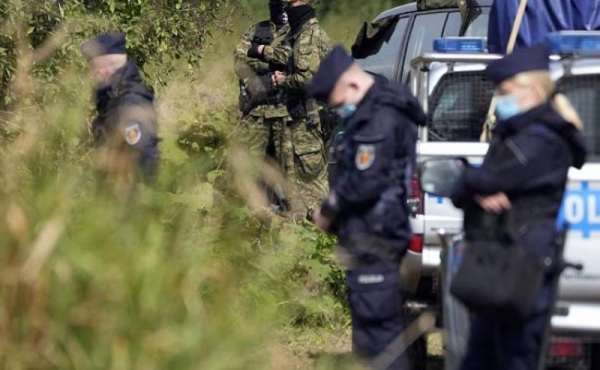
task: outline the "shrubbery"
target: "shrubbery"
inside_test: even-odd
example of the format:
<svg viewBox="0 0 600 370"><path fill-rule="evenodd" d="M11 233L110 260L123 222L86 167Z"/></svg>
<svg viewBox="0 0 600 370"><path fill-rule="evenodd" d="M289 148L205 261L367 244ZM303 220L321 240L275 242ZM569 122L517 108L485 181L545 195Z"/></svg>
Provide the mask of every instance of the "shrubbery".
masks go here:
<svg viewBox="0 0 600 370"><path fill-rule="evenodd" d="M0 44L0 107L8 105L14 98L7 89L14 80L17 57L25 58L20 61L27 61L29 52L45 44L50 50L55 46L59 49L48 58L30 61L34 75L47 84L56 83L56 78L67 69L74 65L82 66L84 62L79 51L83 41L101 32L125 32L128 42L128 52L140 67L151 64L160 66L155 77L158 82L165 83L165 78L176 67L176 61L181 60L196 66L202 54L202 50L213 26L219 10L227 0L171 0L161 1L143 0L129 1L107 0L5 0L0 3L0 22L2 29ZM52 45L52 35L58 38L54 41L63 41L57 45ZM62 40L61 35L67 36Z"/></svg>
<svg viewBox="0 0 600 370"><path fill-rule="evenodd" d="M269 227L259 221L239 199L232 199L215 184L223 184L227 140L237 121L235 100L221 90L235 88L227 74L220 86L200 85L175 72L165 85L158 84L163 158L160 176L154 187L138 187L132 197L125 199L97 187L85 141L85 123L89 118L89 85L79 49L81 41L99 30L121 29L127 32L131 51L138 61L168 74L171 58L188 58L191 48L202 49L209 28L189 23L198 16L208 23L216 13L219 2L198 1L198 12L176 22L177 2L123 1L68 1L2 2L2 19L7 31L0 37L4 100L0 120L4 134L0 148L0 368L71 369L141 368L148 369L269 369L279 333L290 327L342 327L347 324L342 275L332 259L334 240L319 233L306 224L296 225L277 220ZM161 31L135 28L153 24L153 17L164 17ZM183 29L199 38L181 41L176 37ZM179 2L183 10L195 3L191 2ZM174 42L166 49L160 49L163 42ZM62 39L60 30L69 30ZM153 14L149 4L158 8Z"/></svg>

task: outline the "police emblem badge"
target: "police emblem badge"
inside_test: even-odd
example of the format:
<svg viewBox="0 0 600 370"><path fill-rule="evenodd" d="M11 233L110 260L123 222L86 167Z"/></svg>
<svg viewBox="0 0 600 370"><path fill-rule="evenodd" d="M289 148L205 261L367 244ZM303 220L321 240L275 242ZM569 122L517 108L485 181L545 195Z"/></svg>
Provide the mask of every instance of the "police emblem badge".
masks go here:
<svg viewBox="0 0 600 370"><path fill-rule="evenodd" d="M359 170L363 171L371 167L374 162L375 158L375 145L359 145L355 160L356 166Z"/></svg>
<svg viewBox="0 0 600 370"><path fill-rule="evenodd" d="M129 124L128 124L125 129L125 136L126 142L130 145L136 145L141 140L142 134L141 128L139 123L137 122L133 122Z"/></svg>

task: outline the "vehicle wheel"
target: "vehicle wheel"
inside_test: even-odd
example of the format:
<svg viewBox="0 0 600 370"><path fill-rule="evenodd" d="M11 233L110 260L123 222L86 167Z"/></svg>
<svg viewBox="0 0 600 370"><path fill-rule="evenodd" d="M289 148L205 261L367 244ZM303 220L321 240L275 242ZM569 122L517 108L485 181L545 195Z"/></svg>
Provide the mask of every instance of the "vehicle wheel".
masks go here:
<svg viewBox="0 0 600 370"><path fill-rule="evenodd" d="M470 327L470 319L468 310L450 294L450 285L454 274L460 262L460 249L462 245L462 241L457 241L452 243L450 248L443 253L442 260L442 311L444 330L445 362L445 370L455 370L459 369L467 350Z"/></svg>
<svg viewBox="0 0 600 370"><path fill-rule="evenodd" d="M408 352L408 357L412 367L410 368L413 370L426 370L427 368L428 355L427 350L427 341L426 337L420 337L413 345L409 347Z"/></svg>

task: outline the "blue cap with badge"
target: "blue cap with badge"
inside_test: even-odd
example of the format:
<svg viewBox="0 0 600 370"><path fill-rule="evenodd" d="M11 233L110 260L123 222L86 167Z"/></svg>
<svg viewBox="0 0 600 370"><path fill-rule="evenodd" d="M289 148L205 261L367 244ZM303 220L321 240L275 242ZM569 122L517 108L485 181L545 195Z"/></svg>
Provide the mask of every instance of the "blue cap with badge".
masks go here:
<svg viewBox="0 0 600 370"><path fill-rule="evenodd" d="M549 71L550 65L550 48L546 44L541 44L532 47L519 49L499 60L493 62L486 68L486 75L494 84L498 85L507 80L523 72L540 71Z"/></svg>
<svg viewBox="0 0 600 370"><path fill-rule="evenodd" d="M355 61L353 59L340 44L332 49L328 55L323 60L317 72L314 76L311 84L308 90L309 95L318 100L318 101L327 102L329 97L341 75L349 69Z"/></svg>
<svg viewBox="0 0 600 370"><path fill-rule="evenodd" d="M121 33L113 33L109 34L102 34L85 43L82 48L82 52L88 60L97 57L110 54L126 54L126 42L125 35Z"/></svg>

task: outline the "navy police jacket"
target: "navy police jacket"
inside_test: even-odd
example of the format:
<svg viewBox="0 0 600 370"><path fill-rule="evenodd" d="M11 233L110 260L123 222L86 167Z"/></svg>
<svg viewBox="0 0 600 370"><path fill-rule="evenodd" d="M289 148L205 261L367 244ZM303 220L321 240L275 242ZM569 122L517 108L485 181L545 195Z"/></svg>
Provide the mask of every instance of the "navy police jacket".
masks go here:
<svg viewBox="0 0 600 370"><path fill-rule="evenodd" d="M135 64L128 62L125 66L117 71L112 77L109 83L97 89L95 94L97 115L92 124L92 131L94 146L98 151L103 150L104 156L103 162L114 162L102 169L110 171L116 163L131 160L133 169L137 167L146 178L154 178L159 158L157 131L157 119L154 104L154 96L152 92L143 82L139 70Z"/></svg>
<svg viewBox="0 0 600 370"><path fill-rule="evenodd" d="M341 244L357 255L385 254L387 258L396 259L402 256L410 243L411 233L406 198L410 191L410 184L415 162L417 131L416 124L424 125L426 118L418 102L405 86L378 79L365 96L354 115L343 122L344 129L337 139L332 150L337 167L329 185L337 200L334 210L334 223L331 231L337 234ZM327 208L329 204L327 199L323 208Z"/></svg>
<svg viewBox="0 0 600 370"><path fill-rule="evenodd" d="M586 154L583 136L574 126L567 122L549 105L543 105L504 122L500 122L496 128L494 137L482 167L467 167L463 180L456 187L452 199L457 206L465 208L465 230L467 238L479 231L476 222L482 219L481 214L471 215L469 209L474 195L491 195L502 192L506 194L511 202L518 234L523 245L542 259L554 257L557 250L555 242L555 225L565 188L570 166L581 168L585 162Z"/></svg>

